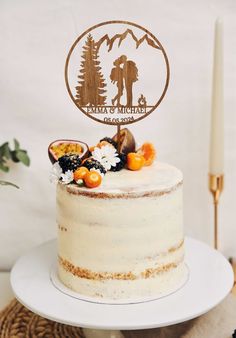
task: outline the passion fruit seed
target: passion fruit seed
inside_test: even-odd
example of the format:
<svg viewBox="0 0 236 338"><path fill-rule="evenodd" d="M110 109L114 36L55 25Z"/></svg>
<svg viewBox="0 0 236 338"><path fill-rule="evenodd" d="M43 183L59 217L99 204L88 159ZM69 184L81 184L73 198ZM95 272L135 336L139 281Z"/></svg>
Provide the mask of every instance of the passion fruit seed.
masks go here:
<svg viewBox="0 0 236 338"><path fill-rule="evenodd" d="M55 155L59 158L64 155L67 154L80 154L83 152L83 148L78 144L61 143L61 144L56 145L52 145L50 149L52 150Z"/></svg>
<svg viewBox="0 0 236 338"><path fill-rule="evenodd" d="M80 156L81 158L82 159L88 157L88 152L89 152L87 144L83 142L74 140L57 140L55 141L54 141L49 145L48 150L49 157L52 163L55 163L61 157L65 155L75 154Z"/></svg>

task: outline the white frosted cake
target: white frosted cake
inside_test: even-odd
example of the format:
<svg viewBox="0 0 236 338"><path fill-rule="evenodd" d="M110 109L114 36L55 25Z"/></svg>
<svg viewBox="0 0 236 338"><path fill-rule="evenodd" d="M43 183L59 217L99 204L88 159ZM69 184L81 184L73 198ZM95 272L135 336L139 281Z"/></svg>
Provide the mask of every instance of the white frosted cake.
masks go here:
<svg viewBox="0 0 236 338"><path fill-rule="evenodd" d="M182 190L183 180L182 173L175 167L159 162L155 162L150 166L143 167L142 170L134 171L124 169L118 172L108 172L100 187L90 189L73 184L63 184L59 181L57 185L57 213L58 235L58 275L63 284L77 293L87 296L110 300L153 298L172 293L183 285L187 278L187 269L184 262L184 242L182 208Z"/></svg>

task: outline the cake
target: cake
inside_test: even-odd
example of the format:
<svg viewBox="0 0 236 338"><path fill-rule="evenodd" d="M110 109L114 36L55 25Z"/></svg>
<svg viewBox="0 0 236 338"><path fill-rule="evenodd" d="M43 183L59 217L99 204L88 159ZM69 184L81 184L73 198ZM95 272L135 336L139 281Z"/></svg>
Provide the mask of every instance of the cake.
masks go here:
<svg viewBox="0 0 236 338"><path fill-rule="evenodd" d="M58 247L57 274L54 280L60 290L75 297L93 301L114 302L136 302L158 298L178 290L187 281L188 271L184 261L184 243L182 199L183 179L182 174L176 167L156 161L156 148L148 141L138 147L134 136L129 129L122 127L143 119L155 111L165 96L169 82L169 63L165 50L158 40L149 31L137 24L121 21L109 21L90 28L77 38L70 50L65 65L65 77L68 93L78 109L86 116L100 123L117 127L117 134L112 137L105 137L96 144L88 146L84 141L72 140L56 140L49 145L48 153L53 166L51 179L57 183L56 196L57 203ZM153 90L149 92L151 87L158 89L157 98ZM129 36L133 38L125 43L121 42ZM149 63L155 71L147 71ZM137 46L134 50L133 40ZM139 47L145 41L145 46Z"/></svg>
<svg viewBox="0 0 236 338"><path fill-rule="evenodd" d="M67 287L80 294L105 300L113 300L151 298L159 297L174 292L186 281L187 271L184 261L184 241L182 211L182 192L183 180L182 173L176 168L164 163L156 162L138 171L122 170L118 172L108 172L102 185L95 189L89 189L72 184L65 185L59 182L57 186L58 259L58 274L61 281Z"/></svg>

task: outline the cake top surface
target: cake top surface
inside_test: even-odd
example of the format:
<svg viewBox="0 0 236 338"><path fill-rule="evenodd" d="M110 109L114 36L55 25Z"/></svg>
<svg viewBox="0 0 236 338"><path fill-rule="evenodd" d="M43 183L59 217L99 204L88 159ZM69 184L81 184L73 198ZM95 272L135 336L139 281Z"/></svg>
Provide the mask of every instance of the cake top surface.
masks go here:
<svg viewBox="0 0 236 338"><path fill-rule="evenodd" d="M84 141L60 139L52 142L48 148L48 153L50 160L53 164L50 176L50 182L58 183L58 189L62 191L66 191L71 194L88 196L102 198L123 198L162 195L176 189L182 182L182 173L176 168L165 163L156 161L156 150L154 144L148 141L138 146L134 136L128 128L118 129L116 134L112 137L105 137L99 140L97 144L88 146Z"/></svg>
<svg viewBox="0 0 236 338"><path fill-rule="evenodd" d="M88 189L85 187L80 187L74 184L64 185L59 183L60 186L73 194L83 195L97 197L95 196L113 197L128 197L126 196L134 197L154 195L162 195L175 189L183 182L183 176L181 171L175 167L165 163L160 162L156 162L151 166L145 167L138 171L133 172L129 170L122 170L118 172L108 172L105 177L102 183L99 187L92 189Z"/></svg>

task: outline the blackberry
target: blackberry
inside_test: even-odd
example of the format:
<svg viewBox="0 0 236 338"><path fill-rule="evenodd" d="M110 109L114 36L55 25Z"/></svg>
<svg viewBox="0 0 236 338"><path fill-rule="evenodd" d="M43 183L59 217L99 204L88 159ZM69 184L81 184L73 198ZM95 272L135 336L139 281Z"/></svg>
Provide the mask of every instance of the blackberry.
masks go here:
<svg viewBox="0 0 236 338"><path fill-rule="evenodd" d="M106 174L106 170L102 164L98 161L92 158L89 158L87 159L83 162L83 166L87 168L88 170L95 169L100 170L98 171L102 172L100 173L105 175Z"/></svg>
<svg viewBox="0 0 236 338"><path fill-rule="evenodd" d="M112 166L110 170L110 171L115 172L119 171L124 168L125 165L127 161L127 155L122 153L121 153L116 157L120 158L120 162L115 165L117 166Z"/></svg>
<svg viewBox="0 0 236 338"><path fill-rule="evenodd" d="M58 159L59 164L62 169L63 173L64 173L69 170L72 170L73 172L80 166L82 161L81 160L80 156L75 154L67 154L65 155L64 155Z"/></svg>
<svg viewBox="0 0 236 338"><path fill-rule="evenodd" d="M100 140L100 142L105 141L109 143L114 146L114 148L118 149L117 148L117 145L118 147L116 140L115 142L112 138L106 137L104 137L104 138Z"/></svg>

